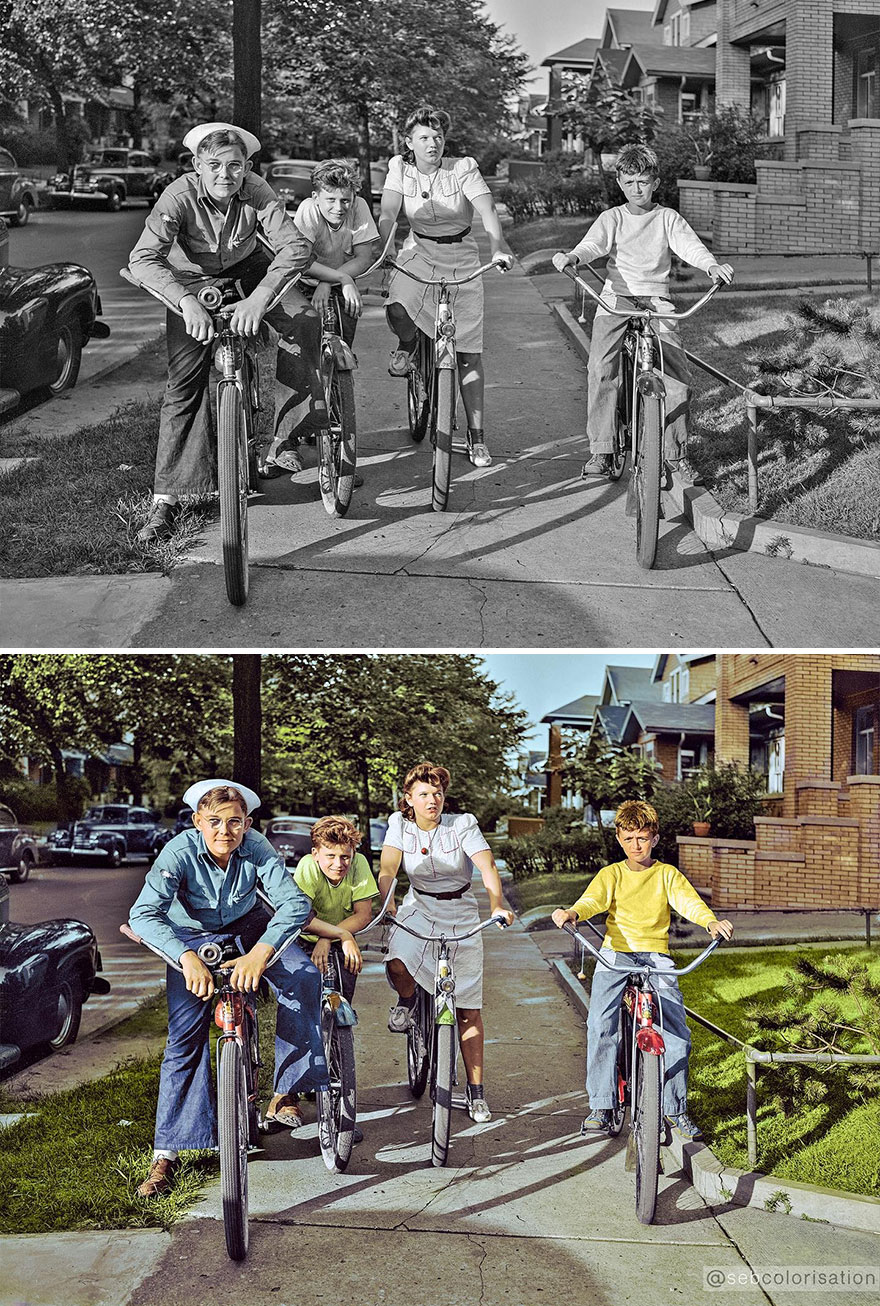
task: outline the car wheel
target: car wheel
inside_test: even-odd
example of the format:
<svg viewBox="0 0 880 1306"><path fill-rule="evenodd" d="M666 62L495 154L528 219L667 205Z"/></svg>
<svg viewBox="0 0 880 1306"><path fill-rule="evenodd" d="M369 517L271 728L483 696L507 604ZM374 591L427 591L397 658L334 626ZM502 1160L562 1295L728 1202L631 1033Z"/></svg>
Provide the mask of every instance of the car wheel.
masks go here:
<svg viewBox="0 0 880 1306"><path fill-rule="evenodd" d="M59 1022L58 1033L47 1042L52 1050L59 1050L75 1041L80 1027L83 1003L81 982L76 975L67 975L61 979L57 1013Z"/></svg>
<svg viewBox="0 0 880 1306"><path fill-rule="evenodd" d="M113 868L117 868L121 866L122 860L122 855L118 846L115 846L109 850L107 856L107 864Z"/></svg>
<svg viewBox="0 0 880 1306"><path fill-rule="evenodd" d="M121 209L122 203L122 198L120 194L117 190L113 190L107 195L106 206L107 210L111 212L117 212Z"/></svg>
<svg viewBox="0 0 880 1306"><path fill-rule="evenodd" d="M9 874L10 881L14 883L23 883L29 878L30 872L34 862L33 855L26 851L21 853L17 865Z"/></svg>
<svg viewBox="0 0 880 1306"><path fill-rule="evenodd" d="M80 368L82 353L82 334L80 325L77 320L67 318L60 322L58 330L57 355L58 375L55 381L48 385L48 389L51 394L58 395L71 388L75 385Z"/></svg>
<svg viewBox="0 0 880 1306"><path fill-rule="evenodd" d="M19 201L15 215L10 220L10 225L17 227L22 227L28 224L32 207L32 202L29 197L24 196Z"/></svg>

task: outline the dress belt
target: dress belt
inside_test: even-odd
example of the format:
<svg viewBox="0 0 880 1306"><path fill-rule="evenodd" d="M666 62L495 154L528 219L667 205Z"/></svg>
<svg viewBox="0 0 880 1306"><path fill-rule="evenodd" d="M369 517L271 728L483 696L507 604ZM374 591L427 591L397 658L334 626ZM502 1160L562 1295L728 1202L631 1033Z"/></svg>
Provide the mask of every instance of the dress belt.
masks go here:
<svg viewBox="0 0 880 1306"><path fill-rule="evenodd" d="M455 890L446 892L432 892L419 888L414 890L418 893L437 899L444 900L459 899L471 888L471 884L469 883Z"/></svg>
<svg viewBox="0 0 880 1306"><path fill-rule="evenodd" d="M413 234L421 239L433 241L433 243L446 244L460 243L471 231L471 227L469 226L460 232L447 235L437 236L432 236L413 230Z"/></svg>

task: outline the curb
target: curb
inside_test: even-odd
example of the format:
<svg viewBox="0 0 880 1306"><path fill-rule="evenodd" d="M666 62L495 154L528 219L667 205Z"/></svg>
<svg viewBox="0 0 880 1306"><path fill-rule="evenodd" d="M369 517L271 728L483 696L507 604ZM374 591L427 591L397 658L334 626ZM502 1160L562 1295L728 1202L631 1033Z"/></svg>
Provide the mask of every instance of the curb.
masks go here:
<svg viewBox="0 0 880 1306"><path fill-rule="evenodd" d="M746 1172L723 1164L705 1144L686 1143L674 1135L667 1147L680 1169L702 1197L713 1207L745 1206L771 1213L780 1213L873 1234L880 1234L880 1199L835 1189L824 1188L757 1172ZM590 998L563 960L553 959L552 969L561 986L586 1020Z"/></svg>
<svg viewBox="0 0 880 1306"><path fill-rule="evenodd" d="M852 538L842 534L811 530L805 527L723 509L708 489L685 484L674 474L672 494L681 505L682 513L706 546L717 553L730 548L783 560L876 578L880 578L880 543ZM589 338L566 305L560 301L549 304L567 338L583 361L589 360Z"/></svg>

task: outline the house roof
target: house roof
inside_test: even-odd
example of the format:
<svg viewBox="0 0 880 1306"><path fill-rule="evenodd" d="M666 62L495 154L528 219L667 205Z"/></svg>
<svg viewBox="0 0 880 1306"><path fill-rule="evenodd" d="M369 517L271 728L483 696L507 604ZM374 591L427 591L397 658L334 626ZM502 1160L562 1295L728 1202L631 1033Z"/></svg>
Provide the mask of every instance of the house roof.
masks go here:
<svg viewBox="0 0 880 1306"><path fill-rule="evenodd" d="M542 61L542 67L560 63L567 64L592 64L597 50L601 43L600 38L586 38L548 56Z"/></svg>
<svg viewBox="0 0 880 1306"><path fill-rule="evenodd" d="M715 659L715 653L675 654L664 653L656 656L652 672L652 681L657 682L662 682L664 678L667 664L672 657L681 665L690 664L702 660Z"/></svg>
<svg viewBox="0 0 880 1306"><path fill-rule="evenodd" d="M675 703L645 700L631 702L621 730L621 743L634 742L640 733L683 733L713 736L715 727L715 704Z"/></svg>
<svg viewBox="0 0 880 1306"><path fill-rule="evenodd" d="M602 66L610 76L610 79L616 82L620 81L629 56L629 51L616 49L605 48L596 52L596 67Z"/></svg>
<svg viewBox="0 0 880 1306"><path fill-rule="evenodd" d="M541 723L564 725L576 725L584 728L592 722L594 711L600 700L599 695L584 695L548 713L541 719Z"/></svg>
<svg viewBox="0 0 880 1306"><path fill-rule="evenodd" d="M630 709L628 704L602 704L596 710L596 721L603 731L609 743L616 744L621 743L621 732Z"/></svg>
<svg viewBox="0 0 880 1306"><path fill-rule="evenodd" d="M651 11L610 8L606 10L605 28L609 31L612 38L619 47L631 46L639 42L644 44L650 42L653 32L653 19Z"/></svg>
<svg viewBox="0 0 880 1306"><path fill-rule="evenodd" d="M611 665L605 667L605 680L602 697L603 701L610 694L615 703L628 703L636 699L650 699L654 693L652 685L652 668L620 665ZM656 695L659 699L659 690Z"/></svg>
<svg viewBox="0 0 880 1306"><path fill-rule="evenodd" d="M657 76L693 76L714 77L716 69L716 50L712 48L653 45L633 45L629 52L623 75L624 79L631 77L634 69L640 69L642 75Z"/></svg>

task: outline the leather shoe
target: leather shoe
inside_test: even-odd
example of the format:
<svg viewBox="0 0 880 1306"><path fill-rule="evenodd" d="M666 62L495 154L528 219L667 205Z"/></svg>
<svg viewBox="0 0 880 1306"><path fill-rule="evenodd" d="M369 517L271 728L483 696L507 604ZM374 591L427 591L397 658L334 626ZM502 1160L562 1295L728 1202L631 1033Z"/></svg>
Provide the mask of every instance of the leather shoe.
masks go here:
<svg viewBox="0 0 880 1306"><path fill-rule="evenodd" d="M152 1163L147 1179L137 1188L137 1195L146 1198L161 1197L170 1191L178 1162L167 1158L159 1158Z"/></svg>
<svg viewBox="0 0 880 1306"><path fill-rule="evenodd" d="M585 479L596 477L610 477L613 469L613 460L611 454L596 454L583 464L580 478Z"/></svg>
<svg viewBox="0 0 880 1306"><path fill-rule="evenodd" d="M144 525L137 533L137 540L142 543L147 543L162 539L167 539L174 533L176 522L180 512L180 505L161 500L154 503L151 513Z"/></svg>

